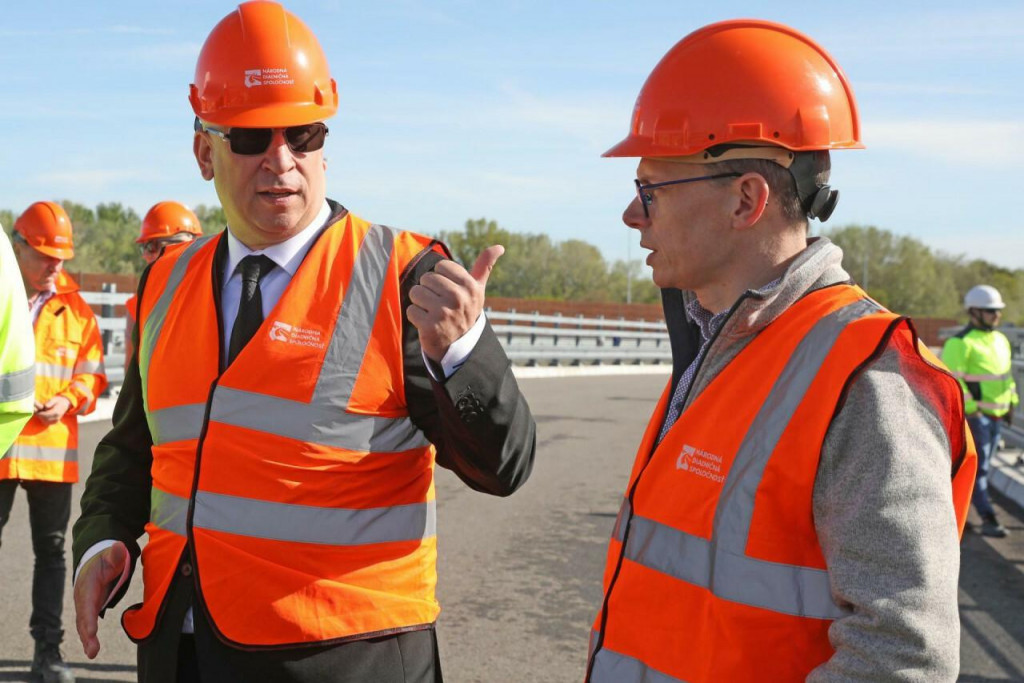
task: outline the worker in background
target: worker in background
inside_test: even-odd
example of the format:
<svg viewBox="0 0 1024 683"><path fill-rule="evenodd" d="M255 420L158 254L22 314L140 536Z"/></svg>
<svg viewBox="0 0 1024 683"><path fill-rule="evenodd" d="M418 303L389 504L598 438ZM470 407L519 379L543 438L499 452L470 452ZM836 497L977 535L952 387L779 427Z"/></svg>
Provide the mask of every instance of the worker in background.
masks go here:
<svg viewBox="0 0 1024 683"><path fill-rule="evenodd" d="M965 294L964 303L969 319L967 326L956 335L945 342L942 352L942 360L959 381L963 391L967 419L978 453L977 475L972 502L982 521L979 531L984 535L997 538L1007 537L1008 531L998 520L988 493L989 475L992 457L999 444L1002 423L1011 424L1018 397L1012 371L1011 345L1005 335L995 329L999 322L1005 305L998 289L988 285L976 285Z"/></svg>
<svg viewBox="0 0 1024 683"><path fill-rule="evenodd" d="M147 266L154 262L166 246L192 241L203 234L199 218L187 207L175 201L163 201L154 205L147 213L142 222L139 236L135 242L140 245L140 252ZM136 319L137 297L133 294L125 303L127 318L127 324L125 338L125 366L127 366L135 349L131 341Z"/></svg>
<svg viewBox="0 0 1024 683"><path fill-rule="evenodd" d="M14 224L13 246L28 298L27 306L34 328L36 359L34 414L0 463L0 531L9 519L16 490L20 487L26 491L35 559L32 590L32 611L28 627L35 642L32 673L48 683L75 680L59 649L63 638L62 614L66 569L64 543L71 510L72 484L78 481L78 416L91 413L108 382L104 373L102 340L96 318L71 277L63 269L64 262L74 256L71 220L60 205L46 200L30 205Z"/></svg>
<svg viewBox="0 0 1024 683"><path fill-rule="evenodd" d="M747 681L955 680L959 670L958 545L975 469L957 383L919 341L910 323L871 300L842 267L842 251L824 237L808 237L808 219L827 220L839 196L829 185L831 151L863 147L852 88L835 61L809 37L778 23L736 19L706 26L684 37L656 66L638 95L628 136L604 155L639 158L635 192L622 217L637 232L662 295L673 355L673 373L642 439L609 546L602 600L592 634L586 680L596 683Z"/></svg>
<svg viewBox="0 0 1024 683"><path fill-rule="evenodd" d="M140 681L318 681L429 682L442 680L437 645L435 459L477 491L507 496L524 483L532 467L536 429L508 359L482 313L486 281L503 248L486 248L469 271L447 258L447 248L428 237L368 222L326 196L325 121L337 111L338 93L319 42L306 24L276 2L245 2L216 25L201 49L189 98L196 116L193 148L202 178L214 181L228 230L168 249L147 271L139 287L139 340L114 412L114 428L99 444L74 531L78 633L89 658L98 653L97 614L122 598L141 551L137 538L145 531L142 603L125 610L122 625L137 644Z"/></svg>
<svg viewBox="0 0 1024 683"><path fill-rule="evenodd" d="M0 454L5 454L34 412L35 382L35 350L31 319L27 304L25 289L15 255L7 235L0 227Z"/></svg>

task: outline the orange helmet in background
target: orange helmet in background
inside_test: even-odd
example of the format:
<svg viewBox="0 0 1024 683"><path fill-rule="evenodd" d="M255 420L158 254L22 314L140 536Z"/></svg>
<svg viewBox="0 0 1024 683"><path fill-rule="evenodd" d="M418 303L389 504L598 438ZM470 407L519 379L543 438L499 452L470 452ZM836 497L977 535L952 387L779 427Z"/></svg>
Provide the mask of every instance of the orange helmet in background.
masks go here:
<svg viewBox="0 0 1024 683"><path fill-rule="evenodd" d="M337 85L331 77L325 55L317 39L307 25L275 1L255 0L240 4L238 9L221 20L209 35L200 52L189 99L196 116L203 121L226 127L286 127L322 121L335 114L338 107Z"/></svg>
<svg viewBox="0 0 1024 683"><path fill-rule="evenodd" d="M148 211L142 222L139 236L135 241L140 244L155 239L170 237L179 233L190 233L198 237L202 235L201 224L194 212L182 204L172 201L164 201L156 204Z"/></svg>
<svg viewBox="0 0 1024 683"><path fill-rule="evenodd" d="M805 35L787 26L762 20L744 19L714 23L687 35L668 52L650 74L635 103L629 136L603 154L607 157L677 157L695 154L713 146L732 143L780 146L796 152L861 148L859 119L853 92L841 68L821 46Z"/></svg>
<svg viewBox="0 0 1024 683"><path fill-rule="evenodd" d="M66 260L74 258L73 245L72 225L69 217L61 205L50 201L41 201L30 205L18 218L14 224L14 231L20 235L28 245L37 251L51 257Z"/></svg>

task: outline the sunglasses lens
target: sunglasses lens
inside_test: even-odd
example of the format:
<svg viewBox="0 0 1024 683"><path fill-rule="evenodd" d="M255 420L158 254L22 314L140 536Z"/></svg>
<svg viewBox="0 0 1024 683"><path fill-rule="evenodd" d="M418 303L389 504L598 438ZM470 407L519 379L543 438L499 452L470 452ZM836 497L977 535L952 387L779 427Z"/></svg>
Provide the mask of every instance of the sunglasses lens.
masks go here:
<svg viewBox="0 0 1024 683"><path fill-rule="evenodd" d="M261 154L266 151L270 144L273 134L273 130L269 128L249 128L231 127L229 136L230 148L233 153L243 155L252 155Z"/></svg>
<svg viewBox="0 0 1024 683"><path fill-rule="evenodd" d="M310 124L290 127L285 129L285 136L288 144L295 153L304 153L316 151L323 147L328 128L325 124L317 122Z"/></svg>

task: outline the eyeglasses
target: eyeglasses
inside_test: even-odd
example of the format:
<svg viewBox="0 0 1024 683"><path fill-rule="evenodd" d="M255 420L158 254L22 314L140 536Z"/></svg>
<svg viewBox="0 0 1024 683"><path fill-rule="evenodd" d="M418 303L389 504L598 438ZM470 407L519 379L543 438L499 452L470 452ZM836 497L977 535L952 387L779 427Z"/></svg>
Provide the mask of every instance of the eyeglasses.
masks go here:
<svg viewBox="0 0 1024 683"><path fill-rule="evenodd" d="M978 310L983 313L992 314L999 314L1003 311L1001 309L991 308L979 308Z"/></svg>
<svg viewBox="0 0 1024 683"><path fill-rule="evenodd" d="M329 129L324 123L319 122L282 128L255 128L233 127L228 130L218 129L196 118L194 128L196 132L204 131L218 136L229 143L231 151L235 154L251 156L265 153L270 146L275 130L283 130L285 139L289 147L294 153L301 154L317 151L323 147Z"/></svg>
<svg viewBox="0 0 1024 683"><path fill-rule="evenodd" d="M732 172L668 181L650 184L642 184L639 179L633 180L636 186L637 196L643 208L645 216L649 218L649 208L653 203L654 199L653 195L648 191L658 188L671 185L688 183L700 181L733 177L738 177L743 174Z"/></svg>
<svg viewBox="0 0 1024 683"><path fill-rule="evenodd" d="M154 239L144 242L139 245L140 252L144 255L157 255L167 246L191 241L194 237L189 233L183 233L171 237Z"/></svg>

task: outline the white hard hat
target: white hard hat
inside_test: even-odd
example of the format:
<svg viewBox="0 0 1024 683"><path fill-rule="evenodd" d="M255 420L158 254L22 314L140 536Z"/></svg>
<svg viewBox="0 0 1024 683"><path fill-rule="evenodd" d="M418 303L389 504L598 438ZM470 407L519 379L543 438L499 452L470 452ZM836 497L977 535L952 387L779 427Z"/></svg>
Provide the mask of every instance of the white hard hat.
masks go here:
<svg viewBox="0 0 1024 683"><path fill-rule="evenodd" d="M976 285L967 292L964 299L964 306L968 309L972 308L987 309L1003 309L1005 305L999 292L996 288L988 285Z"/></svg>

